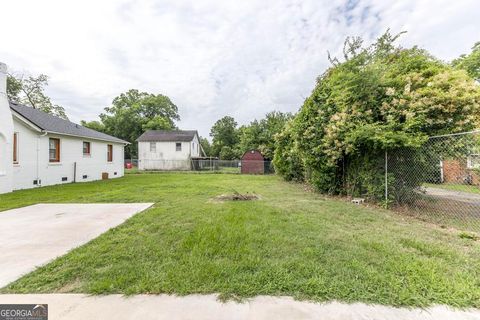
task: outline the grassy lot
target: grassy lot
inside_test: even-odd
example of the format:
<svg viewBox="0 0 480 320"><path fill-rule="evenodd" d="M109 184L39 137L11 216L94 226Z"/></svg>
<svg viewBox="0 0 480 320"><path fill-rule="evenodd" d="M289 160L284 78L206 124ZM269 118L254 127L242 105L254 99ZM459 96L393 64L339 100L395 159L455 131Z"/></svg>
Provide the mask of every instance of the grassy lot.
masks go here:
<svg viewBox="0 0 480 320"><path fill-rule="evenodd" d="M426 184L427 187L438 188L447 190L464 192L471 193L480 194L480 187L475 185L452 184Z"/></svg>
<svg viewBox="0 0 480 320"><path fill-rule="evenodd" d="M275 176L258 176L215 174L166 173L162 174L131 174L121 179L50 187L16 192L0 196L0 210L42 202L156 202L155 207L137 215L96 239L9 285L1 292L79 292L96 294L117 293L171 293L183 295L193 293L220 293L222 298L239 298L260 295L285 295L318 301L337 300L350 302L357 301L395 305L423 306L438 304L480 307L480 243L459 237L459 232L446 230L383 210L358 206L305 191L301 185L285 183ZM218 202L211 199L218 195L235 191L252 192L261 196L260 200L244 202Z"/></svg>

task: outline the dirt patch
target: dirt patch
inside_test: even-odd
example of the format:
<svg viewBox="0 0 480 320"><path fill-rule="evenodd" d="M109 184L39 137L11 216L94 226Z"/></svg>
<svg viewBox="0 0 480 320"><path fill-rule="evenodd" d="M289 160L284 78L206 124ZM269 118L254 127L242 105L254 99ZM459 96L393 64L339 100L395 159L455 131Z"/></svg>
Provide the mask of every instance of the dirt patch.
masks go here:
<svg viewBox="0 0 480 320"><path fill-rule="evenodd" d="M71 293L81 288L82 284L81 280L77 278L72 282L67 283L57 290L58 293Z"/></svg>
<svg viewBox="0 0 480 320"><path fill-rule="evenodd" d="M231 201L248 201L257 200L261 198L257 195L252 193L248 193L242 194L238 192L235 192L231 194L224 194L217 196L211 200L220 202Z"/></svg>

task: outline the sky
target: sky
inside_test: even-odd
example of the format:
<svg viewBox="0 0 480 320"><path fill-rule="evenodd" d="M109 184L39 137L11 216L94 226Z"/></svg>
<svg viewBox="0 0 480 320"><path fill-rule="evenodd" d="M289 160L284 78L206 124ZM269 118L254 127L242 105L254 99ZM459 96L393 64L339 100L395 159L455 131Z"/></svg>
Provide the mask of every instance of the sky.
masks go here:
<svg viewBox="0 0 480 320"><path fill-rule="evenodd" d="M208 136L213 122L227 115L234 117L239 124L246 124L274 110L296 112L314 88L316 78L330 66L326 51L339 58L346 36L361 36L368 45L389 28L394 33L407 31L398 42L405 47L417 45L428 50L436 57L446 61L468 52L475 42L480 41L480 1L476 0L298 0L198 0L194 1L178 0L85 0L79 1L17 0L0 2L0 61L8 65L10 72L36 75L42 73L51 77L47 92L54 103L64 106L71 121L95 120L117 95L132 88L152 93L168 95L178 107L181 119L177 124L180 129L197 129L202 136Z"/></svg>

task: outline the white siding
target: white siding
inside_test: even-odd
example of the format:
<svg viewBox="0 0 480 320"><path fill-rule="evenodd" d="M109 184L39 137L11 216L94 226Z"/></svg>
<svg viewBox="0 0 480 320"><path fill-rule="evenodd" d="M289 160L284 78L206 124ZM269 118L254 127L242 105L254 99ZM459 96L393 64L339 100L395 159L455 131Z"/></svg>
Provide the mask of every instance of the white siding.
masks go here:
<svg viewBox="0 0 480 320"><path fill-rule="evenodd" d="M197 135L195 135L193 141L192 139L191 148L191 157L200 157L200 143Z"/></svg>
<svg viewBox="0 0 480 320"><path fill-rule="evenodd" d="M13 180L12 175L13 149L13 122L7 97L6 92L7 69L6 65L0 62L0 193L4 193L12 191L12 186Z"/></svg>
<svg viewBox="0 0 480 320"><path fill-rule="evenodd" d="M139 170L191 170L190 158L200 156L200 149L198 136L196 134L191 142L186 142L175 141L167 142L155 142L155 146L154 151L151 151L151 141L143 142L138 142ZM181 143L181 151L176 151L176 143Z"/></svg>
<svg viewBox="0 0 480 320"><path fill-rule="evenodd" d="M21 122L14 118L14 131L17 132L17 143L18 157L17 155L18 164L13 164L13 186L14 190L36 187L33 184L33 180L37 179L40 175L39 172L40 168L37 164L37 150L40 150L41 146L40 141L40 133L28 128Z"/></svg>
<svg viewBox="0 0 480 320"><path fill-rule="evenodd" d="M18 133L18 164L13 165L14 190L36 187L33 180L38 180L44 186L64 183L79 182L98 180L102 178L102 172L107 172L110 178L116 178L124 175L124 144L105 142L101 141L68 136L51 134L43 135L34 131L29 128L22 122L14 119L14 131ZM60 139L60 162L56 163L49 162L49 138L56 138ZM113 149L113 162L107 162L107 145L112 143ZM83 156L83 141L90 141L90 156ZM76 174L74 177L74 170L76 163ZM61 180L66 177L66 181ZM84 174L88 177L83 178Z"/></svg>

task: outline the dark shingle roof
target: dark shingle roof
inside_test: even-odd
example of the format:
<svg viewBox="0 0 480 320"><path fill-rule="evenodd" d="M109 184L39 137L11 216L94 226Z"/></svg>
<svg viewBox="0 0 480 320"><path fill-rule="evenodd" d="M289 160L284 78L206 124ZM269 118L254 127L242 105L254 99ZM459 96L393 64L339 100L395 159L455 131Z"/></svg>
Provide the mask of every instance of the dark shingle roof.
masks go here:
<svg viewBox="0 0 480 320"><path fill-rule="evenodd" d="M139 137L136 141L142 141L147 142L151 141L164 142L176 141L183 142L188 142L193 140L194 136L198 134L196 130L148 130Z"/></svg>
<svg viewBox="0 0 480 320"><path fill-rule="evenodd" d="M48 132L49 132L94 139L113 142L124 143L128 143L128 142L112 136L93 130L49 114L34 108L12 102L10 102L10 108L35 125L41 129Z"/></svg>

